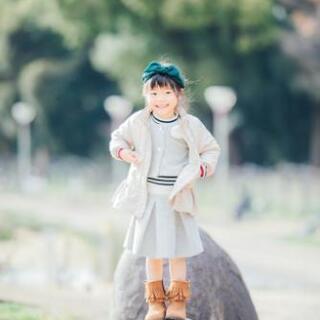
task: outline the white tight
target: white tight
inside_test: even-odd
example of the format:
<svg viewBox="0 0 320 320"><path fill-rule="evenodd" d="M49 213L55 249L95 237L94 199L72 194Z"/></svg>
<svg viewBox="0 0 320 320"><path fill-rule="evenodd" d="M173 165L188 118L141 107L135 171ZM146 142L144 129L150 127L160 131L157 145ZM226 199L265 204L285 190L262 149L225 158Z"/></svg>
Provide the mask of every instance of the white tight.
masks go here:
<svg viewBox="0 0 320 320"><path fill-rule="evenodd" d="M147 280L151 281L152 280L159 280L163 279L163 259L156 259L146 258L146 272ZM170 275L171 279L178 280L185 280L186 278L186 258L171 258L173 259L169 259L169 267Z"/></svg>

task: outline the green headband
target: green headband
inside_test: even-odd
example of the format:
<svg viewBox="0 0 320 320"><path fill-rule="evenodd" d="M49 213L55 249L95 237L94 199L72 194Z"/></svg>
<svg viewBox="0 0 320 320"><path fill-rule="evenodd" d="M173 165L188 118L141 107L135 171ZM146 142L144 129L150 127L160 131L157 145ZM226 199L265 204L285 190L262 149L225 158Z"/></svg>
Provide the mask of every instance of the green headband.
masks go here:
<svg viewBox="0 0 320 320"><path fill-rule="evenodd" d="M151 61L144 70L143 73L142 78L143 82L147 81L156 74L166 75L174 80L180 87L184 88L185 86L185 81L180 71L175 65L171 64L167 66L166 66L155 61Z"/></svg>

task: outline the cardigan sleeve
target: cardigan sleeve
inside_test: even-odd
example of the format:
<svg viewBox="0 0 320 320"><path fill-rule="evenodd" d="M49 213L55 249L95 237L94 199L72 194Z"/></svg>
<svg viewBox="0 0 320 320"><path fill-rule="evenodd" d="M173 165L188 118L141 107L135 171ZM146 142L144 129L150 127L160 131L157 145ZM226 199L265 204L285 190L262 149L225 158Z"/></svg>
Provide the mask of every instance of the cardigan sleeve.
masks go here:
<svg viewBox="0 0 320 320"><path fill-rule="evenodd" d="M201 159L202 164L206 167L206 171L205 176L207 177L213 175L220 155L221 149L215 138L202 122L198 117L197 126L197 142L199 155Z"/></svg>
<svg viewBox="0 0 320 320"><path fill-rule="evenodd" d="M119 151L122 149L132 149L133 144L131 131L130 128L130 122L131 120L129 116L118 128L111 133L111 138L109 144L109 151L112 157L118 160L123 161L123 160L119 155Z"/></svg>

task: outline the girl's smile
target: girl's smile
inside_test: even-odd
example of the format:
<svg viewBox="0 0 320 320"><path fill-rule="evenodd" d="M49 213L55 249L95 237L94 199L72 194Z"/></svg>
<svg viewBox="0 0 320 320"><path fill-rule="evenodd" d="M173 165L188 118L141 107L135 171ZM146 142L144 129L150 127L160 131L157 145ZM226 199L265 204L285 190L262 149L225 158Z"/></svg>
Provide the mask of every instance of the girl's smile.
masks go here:
<svg viewBox="0 0 320 320"><path fill-rule="evenodd" d="M169 107L169 104L164 105L166 106L162 106L156 105L156 107L161 109Z"/></svg>
<svg viewBox="0 0 320 320"><path fill-rule="evenodd" d="M175 113L178 102L178 96L174 90L169 86L165 86L161 87L157 86L151 89L146 93L146 97L148 106L155 115L165 119L173 117Z"/></svg>

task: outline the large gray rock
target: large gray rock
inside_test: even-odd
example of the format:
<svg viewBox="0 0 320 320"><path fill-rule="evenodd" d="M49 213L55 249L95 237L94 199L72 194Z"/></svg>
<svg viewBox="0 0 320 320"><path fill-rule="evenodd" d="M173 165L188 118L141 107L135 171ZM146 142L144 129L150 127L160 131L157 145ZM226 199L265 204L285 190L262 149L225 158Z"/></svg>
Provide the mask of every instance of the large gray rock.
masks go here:
<svg viewBox="0 0 320 320"><path fill-rule="evenodd" d="M196 256L187 259L187 277L191 282L191 290L192 294L187 306L187 313L189 318L193 320L258 320L257 315L248 291L239 270L235 264L225 251L214 242L206 232L200 229L200 233L204 247L204 252ZM147 305L144 299L144 287L143 282L146 278L145 273L145 258L137 257L125 251L119 261L114 276L114 289L112 315L112 320L143 320L147 310ZM164 269L164 278L165 286L168 287L170 278L169 277L168 261L165 258Z"/></svg>

